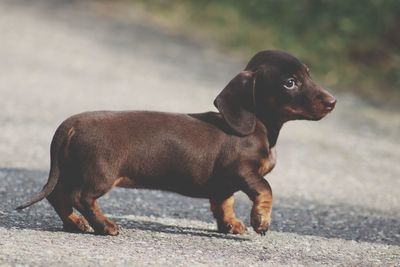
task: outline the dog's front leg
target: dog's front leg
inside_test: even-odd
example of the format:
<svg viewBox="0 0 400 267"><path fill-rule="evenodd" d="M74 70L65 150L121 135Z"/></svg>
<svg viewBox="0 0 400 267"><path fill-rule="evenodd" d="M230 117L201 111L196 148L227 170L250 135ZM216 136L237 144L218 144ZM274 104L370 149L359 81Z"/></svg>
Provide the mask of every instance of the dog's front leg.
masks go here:
<svg viewBox="0 0 400 267"><path fill-rule="evenodd" d="M249 197L253 201L253 205L251 213L251 224L254 230L259 234L264 235L268 230L270 223L271 219L272 201L273 200L271 187L267 181L263 177L259 175L255 175L251 174L245 178L245 187L243 190Z"/></svg>
<svg viewBox="0 0 400 267"><path fill-rule="evenodd" d="M235 215L234 210L234 199L233 194L227 198L223 199L210 199L211 210L215 219L217 220L218 231L224 233L239 234L243 234L246 232L246 228L242 221L238 220Z"/></svg>

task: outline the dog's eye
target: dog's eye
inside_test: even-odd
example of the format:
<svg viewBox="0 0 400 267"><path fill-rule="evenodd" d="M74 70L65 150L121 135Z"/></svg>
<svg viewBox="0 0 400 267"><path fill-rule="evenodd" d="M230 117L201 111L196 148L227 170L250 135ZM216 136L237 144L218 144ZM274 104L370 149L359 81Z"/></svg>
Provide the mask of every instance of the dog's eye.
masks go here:
<svg viewBox="0 0 400 267"><path fill-rule="evenodd" d="M292 78L291 78L287 80L283 83L283 85L286 89L291 90L295 88L296 86L295 80Z"/></svg>

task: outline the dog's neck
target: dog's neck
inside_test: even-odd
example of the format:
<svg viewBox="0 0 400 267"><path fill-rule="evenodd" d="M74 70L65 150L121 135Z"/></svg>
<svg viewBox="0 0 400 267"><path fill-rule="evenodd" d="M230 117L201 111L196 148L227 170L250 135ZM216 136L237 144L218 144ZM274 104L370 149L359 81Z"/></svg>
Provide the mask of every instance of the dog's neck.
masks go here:
<svg viewBox="0 0 400 267"><path fill-rule="evenodd" d="M270 148L274 147L276 145L279 134L282 127L283 123L272 122L270 123L266 123L265 125L267 129L267 136L269 143Z"/></svg>
<svg viewBox="0 0 400 267"><path fill-rule="evenodd" d="M277 117L273 115L269 115L265 116L260 116L259 118L266 128L267 130L267 135L269 146L270 148L275 147L281 129L285 121L277 119Z"/></svg>
<svg viewBox="0 0 400 267"><path fill-rule="evenodd" d="M276 145L277 141L282 125L268 125L266 126L268 130L268 131L267 135L269 143L270 148L274 147Z"/></svg>

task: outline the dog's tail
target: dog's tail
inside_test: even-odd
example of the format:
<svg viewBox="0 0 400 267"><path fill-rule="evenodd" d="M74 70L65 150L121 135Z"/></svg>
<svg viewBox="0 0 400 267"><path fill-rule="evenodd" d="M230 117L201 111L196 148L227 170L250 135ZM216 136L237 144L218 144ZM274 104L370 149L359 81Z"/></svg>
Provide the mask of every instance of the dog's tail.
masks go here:
<svg viewBox="0 0 400 267"><path fill-rule="evenodd" d="M62 128L65 127L59 127L56 132L52 141L51 148L51 164L48 181L44 186L41 191L34 195L30 200L23 204L17 207L16 210L21 210L34 204L40 201L49 195L54 189L58 182L60 174L59 157L66 156L68 147L72 136L74 135L74 129L71 127L66 136Z"/></svg>
<svg viewBox="0 0 400 267"><path fill-rule="evenodd" d="M59 167L57 166L52 166L50 171L48 180L46 184L42 189L41 191L36 194L28 201L21 205L16 208L16 210L21 210L36 203L40 201L49 195L54 189L58 181L59 175Z"/></svg>

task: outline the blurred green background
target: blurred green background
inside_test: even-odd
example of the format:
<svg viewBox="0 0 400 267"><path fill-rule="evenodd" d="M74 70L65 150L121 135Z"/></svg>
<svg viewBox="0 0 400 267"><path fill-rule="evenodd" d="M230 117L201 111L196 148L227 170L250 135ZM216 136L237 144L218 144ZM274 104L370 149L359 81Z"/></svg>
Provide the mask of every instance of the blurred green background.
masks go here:
<svg viewBox="0 0 400 267"><path fill-rule="evenodd" d="M351 90L367 96L371 99L387 99L388 95L396 97L400 96L400 18L400 0L344 0L340 1L328 0L306 0L300 1L280 0L249 0L245 1L225 0L216 1L206 0L140 0L135 2L141 4L147 11L171 26L198 38L204 39L218 44L220 48L248 59L258 50L271 49L286 50L296 55L309 65L314 76L325 85L346 91Z"/></svg>

